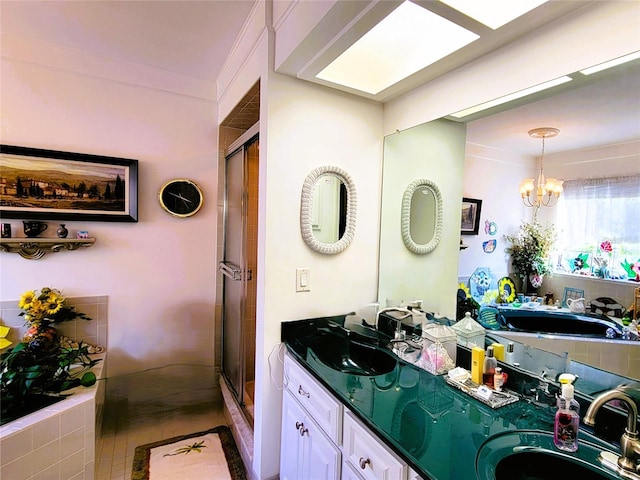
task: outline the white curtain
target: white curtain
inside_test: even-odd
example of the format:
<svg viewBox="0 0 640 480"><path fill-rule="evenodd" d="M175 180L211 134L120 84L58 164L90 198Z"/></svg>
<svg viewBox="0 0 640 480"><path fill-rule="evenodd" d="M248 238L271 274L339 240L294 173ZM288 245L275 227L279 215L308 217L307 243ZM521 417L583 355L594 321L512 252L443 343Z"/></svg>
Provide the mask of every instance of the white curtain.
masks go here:
<svg viewBox="0 0 640 480"><path fill-rule="evenodd" d="M636 262L640 256L640 175L570 180L564 182L564 191L557 206L558 249L565 259L580 254L598 254L598 248L603 241L609 240L613 247L611 267L617 269L618 263L626 258L630 262Z"/></svg>

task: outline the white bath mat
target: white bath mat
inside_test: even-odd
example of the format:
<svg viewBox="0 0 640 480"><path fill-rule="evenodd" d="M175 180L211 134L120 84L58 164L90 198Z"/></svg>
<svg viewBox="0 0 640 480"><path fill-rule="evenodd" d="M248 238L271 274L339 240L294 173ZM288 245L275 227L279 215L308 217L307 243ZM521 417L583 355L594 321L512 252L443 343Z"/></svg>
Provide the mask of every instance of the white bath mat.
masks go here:
<svg viewBox="0 0 640 480"><path fill-rule="evenodd" d="M227 427L222 426L211 430L174 438L137 447L134 460L132 480L173 480L177 479L220 480L246 480L244 468L231 434Z"/></svg>

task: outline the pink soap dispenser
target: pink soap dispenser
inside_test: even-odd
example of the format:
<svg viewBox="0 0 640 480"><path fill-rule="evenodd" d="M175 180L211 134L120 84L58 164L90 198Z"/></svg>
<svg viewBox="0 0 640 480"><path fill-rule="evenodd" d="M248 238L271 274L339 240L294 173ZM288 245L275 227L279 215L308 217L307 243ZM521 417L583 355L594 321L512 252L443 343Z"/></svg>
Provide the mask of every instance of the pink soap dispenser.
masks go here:
<svg viewBox="0 0 640 480"><path fill-rule="evenodd" d="M561 385L561 395L558 399L558 410L555 416L554 429L554 444L558 449L571 452L575 452L578 448L577 440L579 428L579 404L574 398L574 388L572 384L576 377L571 374L562 374L559 378Z"/></svg>

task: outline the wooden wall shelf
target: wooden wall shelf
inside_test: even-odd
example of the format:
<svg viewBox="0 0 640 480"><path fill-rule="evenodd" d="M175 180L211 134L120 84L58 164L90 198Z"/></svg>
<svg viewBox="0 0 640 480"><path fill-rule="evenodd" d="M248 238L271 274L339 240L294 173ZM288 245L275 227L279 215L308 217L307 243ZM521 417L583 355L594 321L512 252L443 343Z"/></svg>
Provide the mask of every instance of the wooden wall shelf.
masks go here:
<svg viewBox="0 0 640 480"><path fill-rule="evenodd" d="M95 242L95 238L78 239L50 238L2 238L0 241L0 251L12 253L17 253L24 258L29 259L41 259L45 254L65 250L72 251L84 247L91 247Z"/></svg>

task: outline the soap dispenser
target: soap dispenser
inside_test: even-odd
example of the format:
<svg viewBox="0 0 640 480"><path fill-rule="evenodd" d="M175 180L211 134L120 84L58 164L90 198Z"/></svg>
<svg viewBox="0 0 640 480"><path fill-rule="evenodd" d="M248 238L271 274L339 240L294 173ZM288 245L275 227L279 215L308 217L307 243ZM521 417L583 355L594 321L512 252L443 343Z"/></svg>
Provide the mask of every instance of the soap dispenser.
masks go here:
<svg viewBox="0 0 640 480"><path fill-rule="evenodd" d="M554 429L554 444L558 449L571 452L575 452L578 448L577 440L579 428L579 404L574 398L574 388L572 383L575 379L574 375L565 373L559 376L559 380L561 384L561 395L558 399L558 410L555 416Z"/></svg>

